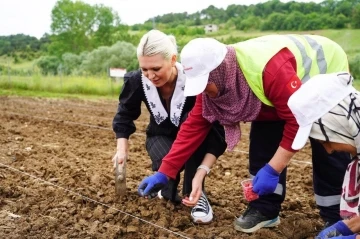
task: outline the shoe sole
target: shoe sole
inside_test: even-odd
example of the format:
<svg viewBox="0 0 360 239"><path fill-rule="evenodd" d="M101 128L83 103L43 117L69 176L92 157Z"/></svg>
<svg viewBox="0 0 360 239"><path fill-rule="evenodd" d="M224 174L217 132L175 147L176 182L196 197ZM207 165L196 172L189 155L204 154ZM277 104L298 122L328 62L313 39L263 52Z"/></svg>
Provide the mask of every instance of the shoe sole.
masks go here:
<svg viewBox="0 0 360 239"><path fill-rule="evenodd" d="M200 218L196 217L195 218L192 214L191 217L193 218L193 222L199 224L210 224L212 222L213 216L213 212L211 206L210 207L209 214L206 216Z"/></svg>
<svg viewBox="0 0 360 239"><path fill-rule="evenodd" d="M246 229L241 227L235 223L237 222L235 220L234 224L235 230L247 233L251 233L256 231L262 228L265 228L274 227L280 224L280 218L278 217L271 220L265 221L264 221L251 228Z"/></svg>
<svg viewBox="0 0 360 239"><path fill-rule="evenodd" d="M157 195L159 199L161 199L162 201L163 197L161 194L161 190L159 190Z"/></svg>
<svg viewBox="0 0 360 239"><path fill-rule="evenodd" d="M157 194L157 197L161 200L168 201L174 204L175 205L181 204L181 199L180 199L177 201L173 201L166 198L162 196L161 191L160 189Z"/></svg>

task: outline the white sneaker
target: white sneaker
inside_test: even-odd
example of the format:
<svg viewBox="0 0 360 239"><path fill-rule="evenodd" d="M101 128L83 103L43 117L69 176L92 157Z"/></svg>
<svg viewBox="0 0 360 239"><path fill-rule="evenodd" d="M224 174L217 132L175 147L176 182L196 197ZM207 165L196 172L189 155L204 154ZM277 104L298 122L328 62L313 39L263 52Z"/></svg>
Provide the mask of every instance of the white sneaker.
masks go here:
<svg viewBox="0 0 360 239"><path fill-rule="evenodd" d="M192 209L191 214L191 216L193 220L193 222L202 224L206 224L211 222L213 218L213 212L211 206L208 201L207 198L203 192L196 206Z"/></svg>

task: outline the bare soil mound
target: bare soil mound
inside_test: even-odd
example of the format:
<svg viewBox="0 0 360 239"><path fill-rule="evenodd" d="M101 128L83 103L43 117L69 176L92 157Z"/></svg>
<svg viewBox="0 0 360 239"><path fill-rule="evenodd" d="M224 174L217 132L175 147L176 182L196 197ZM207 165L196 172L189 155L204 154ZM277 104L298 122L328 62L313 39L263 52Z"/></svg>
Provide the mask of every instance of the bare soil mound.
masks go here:
<svg viewBox="0 0 360 239"><path fill-rule="evenodd" d="M0 97L0 238L189 238L290 238L294 239L313 238L323 225L314 201L312 185L312 171L308 146L296 155L288 170L288 190L281 214L281 225L272 229L262 229L252 234L244 234L233 229L233 221L246 207L246 202L242 194L240 181L248 176L248 123L241 126L244 132L243 139L234 152L228 152L221 156L206 180L207 193L215 214L213 222L208 225L195 225L190 219L190 208L183 205L175 205L158 199L148 200L137 196L137 186L144 177L151 174L151 163L145 149L145 130L149 116L145 108L140 118L136 121L137 131L130 139L130 156L127 166L127 195L121 199L115 197L113 169L111 160L116 148L116 142L111 127L112 119L117 107L117 101L60 100L20 97Z"/></svg>

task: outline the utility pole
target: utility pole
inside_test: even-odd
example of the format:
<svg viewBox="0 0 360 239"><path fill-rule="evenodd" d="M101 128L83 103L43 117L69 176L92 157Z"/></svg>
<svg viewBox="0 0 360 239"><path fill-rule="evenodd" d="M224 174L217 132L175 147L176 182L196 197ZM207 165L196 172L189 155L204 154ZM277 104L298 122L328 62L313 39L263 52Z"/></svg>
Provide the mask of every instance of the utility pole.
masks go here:
<svg viewBox="0 0 360 239"><path fill-rule="evenodd" d="M155 22L155 17L152 18L153 29L156 29Z"/></svg>

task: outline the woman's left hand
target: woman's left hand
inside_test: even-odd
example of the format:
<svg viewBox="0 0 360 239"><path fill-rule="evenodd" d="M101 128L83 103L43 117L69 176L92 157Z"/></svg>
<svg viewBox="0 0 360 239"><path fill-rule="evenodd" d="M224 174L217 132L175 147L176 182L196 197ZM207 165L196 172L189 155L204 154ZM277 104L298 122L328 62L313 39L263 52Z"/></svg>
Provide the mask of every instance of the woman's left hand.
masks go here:
<svg viewBox="0 0 360 239"><path fill-rule="evenodd" d="M199 174L200 173L196 173L196 174L192 181L192 190L189 196L190 197L185 197L182 201L183 204L190 207L194 207L197 203L202 193L202 184L204 176Z"/></svg>

